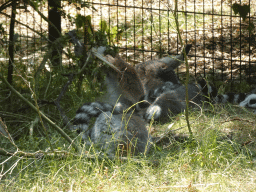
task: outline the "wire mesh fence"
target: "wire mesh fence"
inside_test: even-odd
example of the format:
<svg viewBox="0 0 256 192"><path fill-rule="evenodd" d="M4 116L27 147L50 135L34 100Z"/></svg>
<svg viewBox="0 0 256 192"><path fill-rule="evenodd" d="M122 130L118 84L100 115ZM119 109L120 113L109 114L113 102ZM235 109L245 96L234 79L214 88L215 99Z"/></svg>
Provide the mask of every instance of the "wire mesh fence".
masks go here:
<svg viewBox="0 0 256 192"><path fill-rule="evenodd" d="M82 6L80 1L70 4L69 1L62 1L62 18L61 22L62 34L76 28L75 24L77 15L90 16L93 30L99 30L105 22L107 26L109 43L118 47L121 57L131 64L135 64L144 61L161 57L169 54L174 55L179 53L181 49L176 26L174 20L174 10L177 12L176 16L179 22L179 31L184 42L193 45L191 52L189 54L189 63L191 75L196 76L200 75L205 76L210 75L216 80L237 82L246 81L252 84L256 83L255 72L256 74L256 59L254 50L256 45L255 26L256 5L255 1L247 0L178 0L176 6L174 0L93 0L85 3L92 6ZM15 61L20 63L28 71L37 66L42 59L42 55L47 51L48 35L48 24L42 15L47 18L48 14L48 7L47 3L43 2L36 9L31 6L23 3L19 3L16 11L15 38ZM11 6L1 10L1 16L0 20L1 28L1 48L0 59L3 67L8 58L8 38L11 13ZM72 59L63 56L62 64L73 65ZM185 67L181 66L177 71L181 74L185 72ZM9 1L1 1L2 5ZM65 46L64 52L68 50Z"/></svg>

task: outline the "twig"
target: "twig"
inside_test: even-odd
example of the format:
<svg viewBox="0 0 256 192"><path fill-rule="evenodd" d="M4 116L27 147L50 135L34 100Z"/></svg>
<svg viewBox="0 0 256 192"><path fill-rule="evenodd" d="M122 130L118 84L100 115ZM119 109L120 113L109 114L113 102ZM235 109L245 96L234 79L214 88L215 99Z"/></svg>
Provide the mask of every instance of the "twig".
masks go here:
<svg viewBox="0 0 256 192"><path fill-rule="evenodd" d="M1 134L6 137L8 137L9 136L6 130L6 126L3 122L0 116L0 134Z"/></svg>
<svg viewBox="0 0 256 192"><path fill-rule="evenodd" d="M1 78L3 82L9 87L11 91L15 93L18 97L30 106L34 111L38 112L39 112L43 119L47 121L49 124L53 126L53 128L61 134L76 150L77 151L81 151L81 148L75 144L71 138L58 126L52 121L42 112L40 110L38 111L38 109L30 102L25 98L16 90L10 85L2 75L0 72L0 80Z"/></svg>
<svg viewBox="0 0 256 192"><path fill-rule="evenodd" d="M69 78L67 82L63 87L60 94L59 95L55 102L58 102L59 103L61 99L64 95L66 92L68 87L72 82L74 75L75 74L70 74Z"/></svg>
<svg viewBox="0 0 256 192"><path fill-rule="evenodd" d="M17 148L18 150L18 148L14 142L14 141L9 132L8 131L7 127L2 120L0 116L0 134L7 138L11 143L11 144Z"/></svg>
<svg viewBox="0 0 256 192"><path fill-rule="evenodd" d="M61 34L61 33L53 23L45 16L44 15L44 14L39 11L37 7L33 1L28 1L28 3L41 17L47 22L52 26L50 27L53 27L59 34L60 36Z"/></svg>
<svg viewBox="0 0 256 192"><path fill-rule="evenodd" d="M20 173L30 166L36 161L34 159L32 162L28 164L24 167L23 166L21 170L19 170L19 171L16 175L12 177L11 181L7 184L7 188L20 174ZM23 158L20 158L18 159L16 164L19 163L17 162Z"/></svg>
<svg viewBox="0 0 256 192"><path fill-rule="evenodd" d="M40 72L41 74L42 69L44 69L46 63L50 56L51 56L52 52L55 48L56 47L63 43L66 37L64 36L60 36L62 37L57 38L51 45L49 48L49 49L44 56L42 61L36 71L34 76L36 83L37 81L37 77L38 79ZM62 52L67 55L69 55L63 50ZM47 40L49 41L48 38Z"/></svg>
<svg viewBox="0 0 256 192"><path fill-rule="evenodd" d="M2 177L8 173L11 174L14 169L18 164L18 163L22 158L23 157L19 158L5 171L5 172L0 174L0 182L2 178Z"/></svg>
<svg viewBox="0 0 256 192"><path fill-rule="evenodd" d="M0 148L0 155L9 156L11 157L16 156L21 157L32 158L41 159L45 157L50 158L62 158L60 159L66 158L69 156L71 156L81 158L81 157L89 160L104 159L117 160L128 161L141 162L140 159L133 158L129 157L109 156L97 153L98 154L92 155L84 152L82 153L74 153L66 151L60 151L56 150L53 152L46 152L41 150L31 153L32 152L16 151L8 151L4 149ZM143 162L145 162L144 159Z"/></svg>
<svg viewBox="0 0 256 192"><path fill-rule="evenodd" d="M238 117L234 117L234 118L226 120L221 122L220 124L227 122L234 121L243 121L248 122L252 124L254 124L254 121L246 120L248 119L243 119Z"/></svg>
<svg viewBox="0 0 256 192"><path fill-rule="evenodd" d="M10 0L4 3L0 6L0 12L2 12L2 11L10 6L12 2L12 0Z"/></svg>
<svg viewBox="0 0 256 192"><path fill-rule="evenodd" d="M187 126L183 126L173 130L169 130L171 129L171 127L175 124L173 123L169 125L166 132L164 133L155 141L153 142L156 144L160 143L164 138L172 132L174 132L182 129L186 127ZM194 122L193 120L191 124L193 124L201 117L203 112L201 107L197 104L192 101L189 102L191 102L199 107L201 110L200 109L201 113L200 114Z"/></svg>
<svg viewBox="0 0 256 192"><path fill-rule="evenodd" d="M90 53L89 51L88 56L84 64L83 65L83 66L79 72L78 71L77 75L81 75L86 68L87 64L88 63L90 58L91 58L91 51Z"/></svg>
<svg viewBox="0 0 256 192"><path fill-rule="evenodd" d="M69 85L71 84L74 76L74 74L70 74L69 77L68 81L67 82L63 87L61 91L61 92L58 97L54 102L54 103L59 111L61 115L65 126L67 126L71 131L70 123L69 125L70 120L66 115L62 109L60 105L60 101L62 97L63 97L67 90Z"/></svg>
<svg viewBox="0 0 256 192"><path fill-rule="evenodd" d="M168 135L172 132L174 132L182 129L186 127L187 126L180 127L176 129L172 130L171 129L170 131L171 127L175 124L173 123L169 125L166 132L161 135L155 142L154 140L154 144L156 144L160 143L163 139L165 139L167 135Z"/></svg>
<svg viewBox="0 0 256 192"><path fill-rule="evenodd" d="M102 61L107 64L112 68L117 71L117 72L122 73L117 67L108 61L107 60L102 54L98 53L96 49L94 48L91 49L91 50L94 55L95 56Z"/></svg>
<svg viewBox="0 0 256 192"><path fill-rule="evenodd" d="M39 119L37 115L36 118L32 121L30 126L29 129L29 137L32 138L33 136L33 134L34 126L38 123Z"/></svg>
<svg viewBox="0 0 256 192"><path fill-rule="evenodd" d="M180 185L176 186L178 185L174 186L164 186L158 187L155 189L160 189L175 188L184 188L199 187L206 187L216 185L220 185L220 183L208 183L204 184L194 184L184 185ZM192 191L194 191L193 189Z"/></svg>
<svg viewBox="0 0 256 192"><path fill-rule="evenodd" d="M189 102L188 90L189 76L189 67L186 53L185 49L183 49L183 53L185 61L186 70L186 74L185 87L186 93L185 97L186 103L185 114L187 125L190 135L191 139L193 136L193 134L190 125L188 112ZM177 6L178 0L175 0L175 8L173 12L175 22L178 35L182 48L183 46L184 48L183 43L180 32L179 26L179 22L177 18Z"/></svg>
<svg viewBox="0 0 256 192"><path fill-rule="evenodd" d="M21 76L20 76L27 85L27 86L31 92L32 96L32 99L33 97L35 104L35 108L37 109L38 117L39 115L39 120L41 124L46 136L46 140L49 144L52 151L54 151L52 144L51 144L49 136L48 131L46 128L42 119L42 114L41 116L40 109L38 104L37 97L35 91L34 92L35 88L35 81L33 84L34 86L34 91L31 87L30 83L26 82L28 81L26 80Z"/></svg>
<svg viewBox="0 0 256 192"><path fill-rule="evenodd" d="M16 19L14 21L18 24L22 25L23 26L24 26L32 31L37 34L41 37L48 41L50 41L43 35L41 34L43 33L40 33L27 25L21 22ZM1 14L9 18L11 18L11 16L3 12L0 12L0 14Z"/></svg>
<svg viewBox="0 0 256 192"><path fill-rule="evenodd" d="M167 135L174 130L170 130L171 128L174 124L175 123L171 123L168 127L166 132L161 135L156 141L154 141L155 144L159 143L162 139L166 137L166 135Z"/></svg>
<svg viewBox="0 0 256 192"><path fill-rule="evenodd" d="M42 68L43 70L47 61L51 55L52 51L52 47L51 47L46 54L45 54L41 63L37 69L34 76L36 83L37 81L37 80L41 71L42 71Z"/></svg>

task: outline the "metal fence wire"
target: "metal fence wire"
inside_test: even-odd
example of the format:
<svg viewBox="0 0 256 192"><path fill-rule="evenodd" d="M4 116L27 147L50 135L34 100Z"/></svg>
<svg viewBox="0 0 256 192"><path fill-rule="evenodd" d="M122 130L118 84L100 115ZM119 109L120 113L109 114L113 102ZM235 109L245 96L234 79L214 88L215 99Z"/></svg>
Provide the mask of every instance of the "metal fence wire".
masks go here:
<svg viewBox="0 0 256 192"><path fill-rule="evenodd" d="M204 76L211 75L214 80L237 82L247 81L251 84L256 84L256 58L255 53L256 39L254 26L256 25L256 2L252 0L178 0L176 8L181 37L185 44L192 44L193 46L189 54L189 58L190 74L194 76ZM100 28L103 22L107 23L110 39L115 46L119 47L121 57L132 64L165 56L168 54L174 55L179 53L181 49L176 26L174 20L175 0L93 0L88 2L92 7L82 7L78 4L71 4L67 1L62 1L62 7L66 14L61 20L62 33L76 28L72 19L79 14L86 16L90 15L93 28L96 30ZM47 4L42 3L37 12L29 6L17 8L15 33L17 34L17 41L19 46L16 46L16 52L15 59L27 65L34 65L36 60L40 60L40 56L46 49L46 40L36 33L47 34L48 26L47 22L40 16L39 12L43 13L47 18L48 12ZM1 11L0 22L3 28L8 34L11 12L11 8ZM8 52L1 51L0 56L1 61L6 61L8 58ZM7 46L8 38L2 37L1 46L7 50ZM185 72L184 66L180 66L177 72L181 74ZM63 63L68 63L73 62L63 57Z"/></svg>

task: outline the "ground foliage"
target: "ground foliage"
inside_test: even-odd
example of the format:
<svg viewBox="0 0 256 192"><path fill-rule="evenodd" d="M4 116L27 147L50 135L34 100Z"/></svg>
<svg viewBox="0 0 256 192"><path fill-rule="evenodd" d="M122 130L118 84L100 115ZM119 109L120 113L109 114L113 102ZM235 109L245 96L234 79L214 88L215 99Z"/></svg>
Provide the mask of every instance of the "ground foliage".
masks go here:
<svg viewBox="0 0 256 192"><path fill-rule="evenodd" d="M102 191L125 190L146 191L150 190L159 191L171 190L184 191L255 191L255 155L256 157L255 144L256 131L255 122L255 115L251 114L250 111L229 105L223 106L216 105L211 107L203 108L202 111L198 110L190 113L191 126L194 134L194 140L187 140L179 141L172 139L178 134L187 134L186 123L183 114L177 116L172 118L173 126L169 129L169 124L162 125L154 124L149 128L154 136L160 136L167 131L169 131L166 138L152 148L149 154L135 157L129 156L124 160L117 154L116 158L112 159L107 157L102 158L95 152L92 146L88 152L85 147L81 155L77 156L75 152L69 148L66 142L53 132L51 135L51 141L56 149L61 150L65 150L67 154L53 156L37 157L23 157L13 156L6 162L2 164L2 169L1 174L4 174L9 168L13 166L1 179L0 188L6 191L27 191L66 191L70 190L77 191ZM37 137L30 138L24 137L15 142L21 149L35 151L39 149L46 149L49 154L48 144L43 138ZM10 149L14 148L7 140L3 139L2 147ZM88 154L94 154L94 158L86 158L82 154ZM2 156L0 162L7 158Z"/></svg>
<svg viewBox="0 0 256 192"><path fill-rule="evenodd" d="M145 190L164 191L168 190L187 191L249 191L255 191L255 158L256 154L255 147L256 130L255 116L245 109L230 105L222 106L211 106L189 113L195 138L192 142L187 140L180 142L174 140L172 134L167 134L165 139L155 146L147 156L129 157L125 160L121 158L119 154L113 159L107 157L103 158L92 148L83 150L81 154L93 154L92 158L86 158L82 155L77 155L68 142L53 130L49 124L44 121L44 126L51 137L46 141L46 133L36 113L9 90L1 80L0 99L0 114L20 151L33 152L40 150L45 153L51 152L49 141L54 149L65 153L55 156L51 155L43 157L35 155L24 157L15 156L7 157L0 155L0 190L11 191L82 191ZM67 12L63 17L68 18L61 24L69 29L77 28L82 37L84 32L83 23L89 19L92 24L88 34L98 40L89 43L104 41L110 45L129 48L128 50L120 49L120 54L131 63L135 64L144 60L155 58L168 52L177 54L177 34L175 30L166 28L168 21L174 25L171 19L166 19L168 13L155 10L151 12L145 10L112 7L111 14L108 9L94 4L95 9L86 9L89 13L83 13L80 9L80 16L75 10L79 5L72 4L63 7ZM73 46L65 38L64 45L63 66L54 69L48 61L35 84L34 74L48 49L47 40L47 22L41 19L38 13L28 6L26 10L18 9L16 20L21 23L16 25L17 38L15 44L15 56L14 87L27 99L33 103L37 102L40 109L52 120L60 126L64 125L62 116L54 103L60 94L69 77L67 74L79 72L79 59L75 58ZM216 16L201 17L190 12L185 15L181 13L179 17L181 25L181 35L189 43L195 45L189 57L190 70L191 74L199 74L210 73L219 74L219 79L230 80L235 77L239 77L241 82L248 72L247 61L255 62L254 58L255 38L248 28L250 24L247 19L242 16L243 22L239 16L231 22L228 17L223 16L222 21ZM102 93L102 84L101 67L97 62L93 62L87 68L81 83L82 91L78 91L79 77L73 80L60 103L67 116L72 118L77 108L86 101L92 101ZM7 74L7 57L8 29L9 20L6 15L1 20L0 32L1 38L1 74ZM171 127L173 134L187 134L184 116L182 114L169 119L175 124ZM154 124L148 127L154 136L160 136L168 130L169 124L164 125ZM15 146L7 139L0 135L1 143L0 148L15 151ZM217 6L213 9L209 1L206 12L219 14L221 9ZM243 81L236 90L248 91L250 87L247 82ZM159 3L161 7L166 8L166 4L147 0L145 7L150 7ZM70 137L79 142L77 134L63 127ZM127 5L140 6L141 1L126 1ZM231 6L228 1L224 1L226 6L222 13L227 13ZM197 7L191 11L202 11L201 1L197 1ZM47 13L47 6L37 6L42 13ZM227 90L232 86L225 86L221 80L218 85ZM218 79L218 76L207 75L209 80ZM103 16L98 16L94 10L101 10ZM11 9L5 9L2 13L9 14ZM180 67L179 72L184 72L184 68ZM240 77L239 69L244 70ZM27 29L33 25L32 31ZM163 34L157 33L159 28ZM187 1L188 5L195 3ZM110 16L110 21L104 19ZM156 49L156 53L149 52ZM91 17L82 17L87 14ZM208 22L212 20L214 25ZM150 51L141 52L145 49ZM119 19L117 24L117 14ZM233 75L231 79L231 70Z"/></svg>

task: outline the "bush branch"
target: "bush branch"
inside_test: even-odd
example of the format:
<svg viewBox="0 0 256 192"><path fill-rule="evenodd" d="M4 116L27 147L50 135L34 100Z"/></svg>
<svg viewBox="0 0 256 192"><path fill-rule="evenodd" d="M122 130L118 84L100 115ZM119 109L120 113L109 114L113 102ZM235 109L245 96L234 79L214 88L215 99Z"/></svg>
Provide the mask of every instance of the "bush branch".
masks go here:
<svg viewBox="0 0 256 192"><path fill-rule="evenodd" d="M42 118L45 120L58 132L74 147L76 151L81 151L79 146L77 146L69 136L57 125L52 121L43 113L39 110L39 112ZM0 79L9 87L12 92L16 94L19 98L29 105L35 112L38 112L38 109L30 102L25 98L16 90L12 87L2 75L0 72Z"/></svg>

